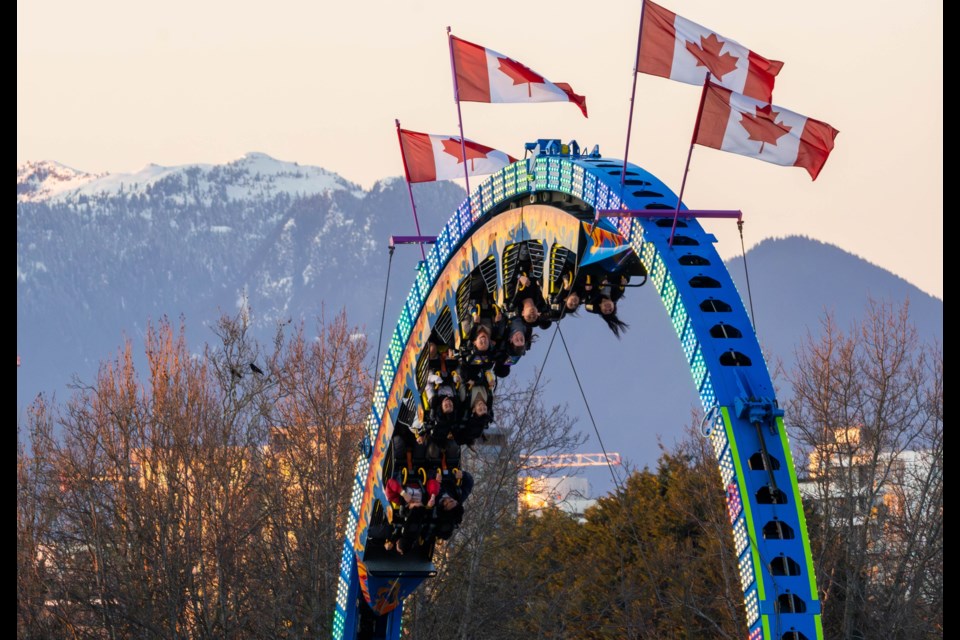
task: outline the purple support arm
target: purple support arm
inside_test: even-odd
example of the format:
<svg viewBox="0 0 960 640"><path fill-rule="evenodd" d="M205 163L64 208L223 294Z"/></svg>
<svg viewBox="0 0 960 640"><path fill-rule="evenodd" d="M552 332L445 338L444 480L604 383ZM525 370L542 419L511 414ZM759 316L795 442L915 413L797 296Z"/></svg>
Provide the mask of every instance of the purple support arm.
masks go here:
<svg viewBox="0 0 960 640"><path fill-rule="evenodd" d="M398 244L424 244L432 244L436 242L437 236L390 236L388 246L393 247Z"/></svg>
<svg viewBox="0 0 960 640"><path fill-rule="evenodd" d="M671 212L662 209L656 210L631 210L614 209L610 210L596 210L597 218L604 217L660 218L669 217L675 215L680 218L726 218L742 220L742 211L738 210L687 210L676 212Z"/></svg>

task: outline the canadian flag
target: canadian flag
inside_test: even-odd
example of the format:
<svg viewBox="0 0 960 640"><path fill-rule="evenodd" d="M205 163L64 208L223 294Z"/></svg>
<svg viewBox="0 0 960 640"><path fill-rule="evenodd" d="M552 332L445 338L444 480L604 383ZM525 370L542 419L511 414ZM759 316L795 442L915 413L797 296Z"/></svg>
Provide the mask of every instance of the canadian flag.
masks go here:
<svg viewBox="0 0 960 640"><path fill-rule="evenodd" d="M460 101L467 101L491 103L544 102L568 101L577 105L587 118L586 98L575 93L568 83L554 83L522 64L493 50L468 42L451 35L455 74Z"/></svg>
<svg viewBox="0 0 960 640"><path fill-rule="evenodd" d="M463 178L465 174L463 165L463 149L467 153L467 173L471 176L493 173L517 160L505 153L464 138L462 150L460 136L434 135L399 129L400 144L407 178L409 183L425 182L448 179Z"/></svg>
<svg viewBox="0 0 960 640"><path fill-rule="evenodd" d="M782 62L764 58L736 42L688 20L648 0L644 0L637 66L637 71L691 84L703 86L708 70L716 83L734 91L767 102L771 102L775 77L783 66Z"/></svg>
<svg viewBox="0 0 960 640"><path fill-rule="evenodd" d="M703 105L695 139L696 144L755 158L779 165L803 167L816 179L834 146L835 137L839 132L830 125L765 102L759 101L710 83L705 89Z"/></svg>

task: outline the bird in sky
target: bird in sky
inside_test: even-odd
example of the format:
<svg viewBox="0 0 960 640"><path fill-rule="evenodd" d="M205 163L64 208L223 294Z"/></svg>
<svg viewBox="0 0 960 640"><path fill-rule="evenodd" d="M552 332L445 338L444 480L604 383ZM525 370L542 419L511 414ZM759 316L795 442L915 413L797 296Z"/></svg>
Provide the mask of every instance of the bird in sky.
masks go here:
<svg viewBox="0 0 960 640"><path fill-rule="evenodd" d="M263 370L258 367L255 363L251 362L249 366L253 373L260 375L263 375Z"/></svg>

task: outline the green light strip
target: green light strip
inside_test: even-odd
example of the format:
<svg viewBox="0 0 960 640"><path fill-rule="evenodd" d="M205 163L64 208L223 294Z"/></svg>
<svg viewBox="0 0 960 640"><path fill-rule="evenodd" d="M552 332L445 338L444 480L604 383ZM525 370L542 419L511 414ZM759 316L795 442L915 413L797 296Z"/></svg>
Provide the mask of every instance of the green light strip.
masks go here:
<svg viewBox="0 0 960 640"><path fill-rule="evenodd" d="M769 620L769 615L762 615L761 618L762 622L763 636L765 638L774 638L771 634Z"/></svg>
<svg viewBox="0 0 960 640"><path fill-rule="evenodd" d="M750 546L754 567L754 577L757 584L758 597L762 601L766 600L760 561L756 543L753 538L754 524L749 499L749 495L746 491L744 484L745 478L733 431L728 408L722 405L721 410L728 442L736 469L736 477L741 500L741 504L747 523L747 534L750 541Z"/></svg>
<svg viewBox="0 0 960 640"><path fill-rule="evenodd" d="M797 516L799 520L811 592L811 600L819 601L815 574L804 511L797 480L795 467L785 427L782 418L778 417L776 421L778 429L792 488L794 501L797 506Z"/></svg>

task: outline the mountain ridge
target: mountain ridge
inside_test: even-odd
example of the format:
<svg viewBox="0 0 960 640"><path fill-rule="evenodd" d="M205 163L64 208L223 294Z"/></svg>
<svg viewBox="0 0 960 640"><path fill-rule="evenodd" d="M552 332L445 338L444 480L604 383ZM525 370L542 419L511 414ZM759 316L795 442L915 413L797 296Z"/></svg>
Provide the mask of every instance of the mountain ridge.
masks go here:
<svg viewBox="0 0 960 640"><path fill-rule="evenodd" d="M402 247L391 257L386 249L389 236L415 233L405 180L388 176L366 191L326 170L279 161L256 152L226 165L170 167L163 178L114 190L97 190L89 185L108 178L91 178L80 187L40 199L21 199L21 173L18 165L17 345L23 364L18 373L18 413L41 391L63 394L74 377L91 383L102 360L112 357L125 336L133 340L136 353L147 321L185 317L191 348L215 340L211 328L222 313L236 314L241 305L252 310L257 338L268 344L276 326L294 318L311 324L318 315L345 308L350 323L367 328L373 357L389 271L383 342L388 342L421 253L414 247ZM620 341L593 318L572 318L562 324L571 355L592 406L586 412L569 364L559 353L547 353L548 333L516 368L516 379L530 378L548 355L552 384L542 392L545 403L567 403L587 433L595 417L608 450L623 450L641 466L655 459L659 438L681 428L698 402L680 346L652 286L630 290L621 304L621 315L631 326ZM862 315L870 295L896 302L911 300L911 314L923 335L942 341L942 302L890 272L834 245L798 236L762 240L746 253L751 286L746 284L742 255L726 263L747 306L752 297L758 336L765 352L789 365L798 342L808 328L816 332L824 309L833 309L841 326ZM440 229L465 196L462 188L451 182L413 184L422 230Z"/></svg>

